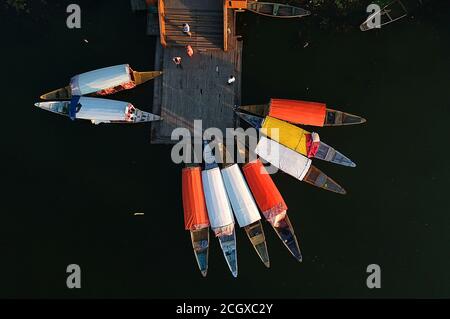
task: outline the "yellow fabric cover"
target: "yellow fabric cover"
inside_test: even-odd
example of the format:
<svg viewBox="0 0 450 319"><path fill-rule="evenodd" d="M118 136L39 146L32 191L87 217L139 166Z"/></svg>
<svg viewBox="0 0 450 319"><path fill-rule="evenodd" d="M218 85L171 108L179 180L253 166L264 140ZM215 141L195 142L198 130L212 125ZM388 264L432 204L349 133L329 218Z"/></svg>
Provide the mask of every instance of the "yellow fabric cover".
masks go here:
<svg viewBox="0 0 450 319"><path fill-rule="evenodd" d="M267 116L264 121L261 128L263 134L285 146L303 155L307 156L307 139L306 135L311 133L307 132L301 128L284 121L268 116ZM271 130L278 128L279 130L279 136L277 140L276 132Z"/></svg>

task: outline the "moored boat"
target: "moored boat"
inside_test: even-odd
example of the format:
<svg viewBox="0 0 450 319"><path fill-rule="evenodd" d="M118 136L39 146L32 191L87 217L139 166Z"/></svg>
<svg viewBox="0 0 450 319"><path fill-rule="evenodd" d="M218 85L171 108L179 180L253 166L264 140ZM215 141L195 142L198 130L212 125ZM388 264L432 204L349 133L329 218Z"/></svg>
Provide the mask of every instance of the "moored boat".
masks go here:
<svg viewBox="0 0 450 319"><path fill-rule="evenodd" d="M128 64L123 64L99 69L76 75L77 76L72 77L68 86L43 94L40 98L44 100L48 100L69 99L73 96L80 95L109 95L124 90L132 89L137 86L161 75L162 71L157 71L141 72L132 70Z"/></svg>
<svg viewBox="0 0 450 319"><path fill-rule="evenodd" d="M206 205L211 227L219 241L220 245L229 268L233 276L237 278L238 272L237 257L236 238L233 214L227 194L221 172L215 160L214 155L207 151L205 151L205 170L202 171L202 180L206 203ZM206 154L210 154L210 158L206 158Z"/></svg>
<svg viewBox="0 0 450 319"><path fill-rule="evenodd" d="M261 217L255 202L246 182L240 169L238 164L234 163L226 163L221 171L226 191L232 207L232 209L240 227L244 229L248 237L259 257L266 267L270 267L270 262L263 228L261 222Z"/></svg>
<svg viewBox="0 0 450 319"><path fill-rule="evenodd" d="M347 157L338 151L321 141L319 136L316 132L311 133L297 126L270 116L263 118L239 112L236 112L240 117L254 127L260 129L261 133L300 154L309 158L316 158L337 164L351 167L355 167L357 165Z"/></svg>
<svg viewBox="0 0 450 319"><path fill-rule="evenodd" d="M108 123L135 123L156 121L162 119L157 115L143 111L142 111L134 107L131 103L120 101L98 98L74 96L71 100L65 101L48 101L35 103L35 106L48 111L71 118L72 120L79 119L90 120L93 124Z"/></svg>
<svg viewBox="0 0 450 319"><path fill-rule="evenodd" d="M281 194L270 176L265 169L260 160L255 160L244 165L242 169L246 180L249 187L258 206L265 218L273 228L280 239L293 256L300 262L302 261L302 257L297 238L291 223L288 218L287 211L288 208Z"/></svg>
<svg viewBox="0 0 450 319"><path fill-rule="evenodd" d="M406 6L399 0L395 0L390 2L380 9L380 10L373 13L360 25L360 30L365 31L370 30L376 28L381 28L381 27L401 19L407 16L408 12ZM378 15L381 23L377 26L373 25L375 20ZM415 2L419 1L421 0L417 0Z"/></svg>
<svg viewBox="0 0 450 319"><path fill-rule="evenodd" d="M310 15L310 11L297 7L289 5L283 4L266 2L252 1L248 1L247 6L247 10L258 14L271 17L284 18L299 18Z"/></svg>
<svg viewBox="0 0 450 319"><path fill-rule="evenodd" d="M346 194L346 191L337 183L311 164L311 160L308 158L279 143L264 136L261 136L254 152L277 168L297 179L326 190L341 194Z"/></svg>
<svg viewBox="0 0 450 319"><path fill-rule="evenodd" d="M313 102L297 100L279 99L271 99L268 104L252 105L245 105L238 108L240 110L264 117L269 116L295 124L299 124L322 127L325 126L338 126L360 124L365 123L366 119L356 115L328 108L324 103Z"/></svg>
<svg viewBox="0 0 450 319"><path fill-rule="evenodd" d="M201 175L201 168L198 166L191 166L182 169L182 195L185 229L190 231L191 240L196 260L199 268L203 277L206 277L208 268L209 236L209 222L203 190Z"/></svg>

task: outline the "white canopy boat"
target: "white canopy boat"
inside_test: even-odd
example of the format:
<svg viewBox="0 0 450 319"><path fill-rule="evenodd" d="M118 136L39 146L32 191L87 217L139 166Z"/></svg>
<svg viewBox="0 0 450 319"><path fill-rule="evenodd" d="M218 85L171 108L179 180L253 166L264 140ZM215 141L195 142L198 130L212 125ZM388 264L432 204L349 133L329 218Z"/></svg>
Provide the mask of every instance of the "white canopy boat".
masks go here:
<svg viewBox="0 0 450 319"><path fill-rule="evenodd" d="M235 216L240 227L246 231L248 237L264 265L269 268L270 264L269 256L266 243L265 236L261 221L261 216L251 193L238 164L233 164L222 169L222 174L226 190Z"/></svg>
<svg viewBox="0 0 450 319"><path fill-rule="evenodd" d="M219 241L220 245L229 268L233 276L237 277L238 273L236 239L235 225L232 209L226 191L220 169L215 161L215 157L212 153L209 145L206 145L204 154L205 160L205 170L202 171L202 181L208 215L211 227Z"/></svg>
<svg viewBox="0 0 450 319"><path fill-rule="evenodd" d="M95 95L109 95L124 90L132 89L137 86L161 75L162 71L157 71L141 72L132 70L128 64L123 64L95 70L76 75L72 77L68 86L52 91L41 96L40 98L44 100L69 99L73 96L80 95L86 95L90 94Z"/></svg>
<svg viewBox="0 0 450 319"><path fill-rule="evenodd" d="M48 101L35 103L36 106L42 109L68 117L73 120L78 119L90 120L93 124L108 123L135 123L156 121L161 120L160 116L150 113L142 111L136 108L131 104L127 102L106 99L86 97L74 96L71 100L65 101Z"/></svg>

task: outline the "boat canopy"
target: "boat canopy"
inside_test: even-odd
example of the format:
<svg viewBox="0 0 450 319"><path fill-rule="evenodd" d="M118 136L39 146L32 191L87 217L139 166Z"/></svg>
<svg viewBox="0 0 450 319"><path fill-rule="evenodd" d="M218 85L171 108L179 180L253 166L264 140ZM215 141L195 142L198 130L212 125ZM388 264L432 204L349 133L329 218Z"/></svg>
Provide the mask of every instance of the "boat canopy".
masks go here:
<svg viewBox="0 0 450 319"><path fill-rule="evenodd" d="M285 172L290 175L302 181L311 166L311 160L304 156L274 141L269 139L262 135L255 150L255 151L259 156L269 162L274 166Z"/></svg>
<svg viewBox="0 0 450 319"><path fill-rule="evenodd" d="M127 110L132 106L129 102L118 101L106 99L86 97L80 97L77 104L77 111L74 116L78 119L85 119L94 121L99 122L106 121L104 122L113 121L128 121ZM75 97L72 99L76 99L79 97Z"/></svg>
<svg viewBox="0 0 450 319"><path fill-rule="evenodd" d="M238 164L234 164L221 170L226 190L236 218L240 227L244 227L261 219L258 209L251 193L239 167Z"/></svg>
<svg viewBox="0 0 450 319"><path fill-rule="evenodd" d="M264 121L262 127L263 130L262 133L275 140L281 144L303 155L308 155L308 142L311 140L309 132L301 128L289 123L275 118L270 116L267 116ZM275 130L278 129L278 132Z"/></svg>
<svg viewBox="0 0 450 319"><path fill-rule="evenodd" d="M322 127L324 125L326 113L326 105L322 103L297 100L279 99L271 99L270 104L269 112L269 116L297 124L301 124L314 126L318 126Z"/></svg>
<svg viewBox="0 0 450 319"><path fill-rule="evenodd" d="M232 211L226 192L220 169L218 167L202 171L202 180L208 214L212 228L220 228L225 226L234 224L234 220Z"/></svg>
<svg viewBox="0 0 450 319"><path fill-rule="evenodd" d="M255 160L243 166L243 171L249 187L259 207L266 219L270 219L281 213L285 212L288 208L281 194L260 160Z"/></svg>
<svg viewBox="0 0 450 319"><path fill-rule="evenodd" d="M127 83L132 82L131 72L132 72L128 64L121 64L123 65L118 65L95 70L77 75L71 78L70 84L72 95L85 95L127 84Z"/></svg>
<svg viewBox="0 0 450 319"><path fill-rule="evenodd" d="M182 170L182 195L184 214L185 230L195 230L209 226L209 222L203 190L200 167L187 167Z"/></svg>

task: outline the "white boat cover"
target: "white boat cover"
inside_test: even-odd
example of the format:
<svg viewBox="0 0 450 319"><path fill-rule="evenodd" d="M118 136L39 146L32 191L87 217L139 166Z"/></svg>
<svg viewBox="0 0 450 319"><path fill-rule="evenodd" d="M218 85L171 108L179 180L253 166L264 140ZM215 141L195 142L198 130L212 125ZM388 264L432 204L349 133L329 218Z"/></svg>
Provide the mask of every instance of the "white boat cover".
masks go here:
<svg viewBox="0 0 450 319"><path fill-rule="evenodd" d="M80 97L79 102L78 102L81 106L76 114L76 119L83 119L92 120L97 122L120 121L127 121L127 117L126 115L128 106L131 105L127 102L106 99L85 97Z"/></svg>
<svg viewBox="0 0 450 319"><path fill-rule="evenodd" d="M303 155L292 150L264 136L261 136L255 151L260 157L286 173L302 181L311 166L311 160Z"/></svg>
<svg viewBox="0 0 450 319"><path fill-rule="evenodd" d="M234 223L233 213L227 196L220 169L217 167L212 169L202 171L202 180L208 215L210 222L212 228L220 228Z"/></svg>
<svg viewBox="0 0 450 319"><path fill-rule="evenodd" d="M77 75L71 78L70 85L72 93L72 96L77 95L84 95L115 87L132 81L130 73L131 73L130 68L128 64L123 64L95 70Z"/></svg>
<svg viewBox="0 0 450 319"><path fill-rule="evenodd" d="M236 218L240 227L244 227L261 219L258 209L252 195L240 169L237 163L221 170L226 190Z"/></svg>

